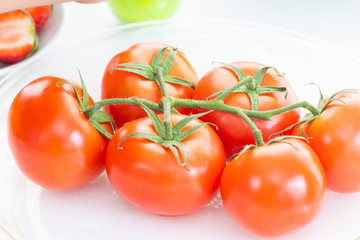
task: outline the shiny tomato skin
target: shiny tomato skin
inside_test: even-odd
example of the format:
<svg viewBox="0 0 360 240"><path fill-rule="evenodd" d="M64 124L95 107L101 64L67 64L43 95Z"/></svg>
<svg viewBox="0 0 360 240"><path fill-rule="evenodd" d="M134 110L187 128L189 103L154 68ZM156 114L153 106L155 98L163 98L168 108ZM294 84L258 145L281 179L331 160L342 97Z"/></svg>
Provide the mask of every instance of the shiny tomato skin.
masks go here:
<svg viewBox="0 0 360 240"><path fill-rule="evenodd" d="M108 140L99 133L90 123L81 111L73 89L69 84L56 84L67 80L51 76L47 76L32 81L19 92L13 101L9 111L8 120L8 140L11 151L18 166L25 176L35 183L46 188L60 190L72 189L83 185L89 182L99 175L104 169L105 152ZM71 82L76 86L82 98L82 91L78 84ZM110 124L105 127L110 131ZM93 104L91 97L88 103Z"/></svg>
<svg viewBox="0 0 360 240"><path fill-rule="evenodd" d="M310 146L314 149L322 163L327 179L327 187L331 190L343 193L352 193L360 191L360 143L359 139L360 129L360 90L350 89L352 93L346 92L336 95L339 100L334 101L313 121L304 127L305 134L309 137L308 141ZM300 125L294 131L295 135L303 136ZM325 104L329 98L324 100Z"/></svg>
<svg viewBox="0 0 360 240"><path fill-rule="evenodd" d="M109 143L106 155L106 170L110 181L117 193L127 201L145 211L156 214L169 216L180 215L191 213L201 208L211 201L218 191L221 175L226 163L224 150L221 141L213 130L208 126L202 127L194 132L182 142L189 168L189 171L184 167L178 165L176 159L170 149L166 149L161 145L140 137L132 137L127 139L118 147L122 139L126 136L134 132L141 132L154 134L154 128L149 118L141 118L128 123L118 130ZM173 124L177 122L185 116L182 115L172 115ZM192 126L199 124L200 120L196 120L189 123L184 129L185 130Z"/></svg>
<svg viewBox="0 0 360 240"><path fill-rule="evenodd" d="M157 103L161 100L162 96L160 89L155 81L149 80L137 74L112 69L118 64L134 62L150 64L155 55L162 49L167 46L163 43L155 42L142 42L134 45L114 56L108 64L105 70L102 82L102 99L115 98L126 98L136 96ZM103 108L114 118L117 128L121 127L125 123L141 117L145 117L146 113L139 106L131 105L110 105ZM199 79L194 69L184 55L178 52L175 57L173 65L168 75L188 81L196 85ZM194 90L190 87L166 83L168 95L179 98L193 98ZM186 108L179 111L185 114L190 113ZM165 56L171 51L168 49Z"/></svg>
<svg viewBox="0 0 360 240"><path fill-rule="evenodd" d="M268 237L276 237L292 233L308 223L315 218L323 207L325 201L326 191L326 179L320 162L315 153L310 147L300 140L293 139L286 142L272 144L249 150L229 162L224 171L221 180L220 190L224 205L227 210L233 219L246 230L258 235Z"/></svg>
<svg viewBox="0 0 360 240"><path fill-rule="evenodd" d="M229 113L215 111L202 117L202 121L214 123L217 127L217 133L223 142L228 159L234 154L240 152L239 148L249 144L254 144L255 142L251 129L241 118ZM282 92L272 93L259 96L259 104L258 111L264 111L279 108L296 103L298 98L292 87L285 77L280 77L274 69L269 69L266 73L262 82L261 86L286 87L288 93ZM200 79L195 90L194 99L203 100L213 94L238 83L238 80L234 72L224 67L216 67L211 70ZM257 126L262 132L265 143L269 140L271 134L278 132L299 121L300 117L300 110L292 110L292 111L273 116L270 121L259 120L255 121ZM238 107L249 110L251 107L250 100L247 94L243 93L231 93L224 101L225 104ZM252 76L265 65L259 63L249 62L236 62L231 64L241 69L246 76ZM283 133L285 135L292 133L288 131Z"/></svg>

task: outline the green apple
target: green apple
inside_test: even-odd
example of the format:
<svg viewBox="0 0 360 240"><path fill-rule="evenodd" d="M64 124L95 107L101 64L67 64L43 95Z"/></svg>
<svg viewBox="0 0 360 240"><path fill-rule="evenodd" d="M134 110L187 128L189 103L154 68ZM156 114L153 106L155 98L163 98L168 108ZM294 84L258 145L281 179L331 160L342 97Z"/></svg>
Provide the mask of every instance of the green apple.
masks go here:
<svg viewBox="0 0 360 240"><path fill-rule="evenodd" d="M126 22L139 22L143 21L165 19L171 17L176 11L180 3L180 0L109 0L108 3L111 10L114 14L116 16L120 19Z"/></svg>

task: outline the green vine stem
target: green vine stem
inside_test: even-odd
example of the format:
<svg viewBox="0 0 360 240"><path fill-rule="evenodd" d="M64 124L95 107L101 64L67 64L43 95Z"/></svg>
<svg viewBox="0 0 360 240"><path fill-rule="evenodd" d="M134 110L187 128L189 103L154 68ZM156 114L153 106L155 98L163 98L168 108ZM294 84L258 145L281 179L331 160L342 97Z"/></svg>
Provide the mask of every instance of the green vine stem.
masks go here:
<svg viewBox="0 0 360 240"><path fill-rule="evenodd" d="M133 98L115 98L102 100L98 102L96 102L93 106L89 107L86 111L91 111L93 110L102 108L104 106L109 105L124 104L135 105L139 105L139 101L145 105L153 110L160 112L163 112L163 108L161 107L156 103L152 102L148 100L142 99L135 97L131 97Z"/></svg>
<svg viewBox="0 0 360 240"><path fill-rule="evenodd" d="M313 115L315 116L319 114L318 109L306 101L299 102L297 103L280 108L272 110L263 111L259 111L247 110L232 106L227 105L217 99L212 100L210 101L196 100L180 99L172 97L169 97L172 107L191 108L214 110L226 112L238 115L238 111L240 110L246 115L250 118L255 118L263 120L270 120L272 116L293 110L299 108L303 108L309 111Z"/></svg>
<svg viewBox="0 0 360 240"><path fill-rule="evenodd" d="M155 80L159 87L164 98L168 96L167 91L166 85L165 84L164 73L164 69L161 67L157 67L155 70Z"/></svg>
<svg viewBox="0 0 360 240"><path fill-rule="evenodd" d="M257 146L261 146L265 144L261 132L256 125L256 119L266 120L270 120L272 116L293 110L297 108L305 108L314 116L319 115L319 110L306 101L299 102L295 104L272 110L258 112L258 95L273 92L282 92L287 90L284 88L277 88L266 86L260 86L263 78L266 72L270 67L265 67L261 69L252 76L245 76L241 70L229 64L221 63L226 66L237 75L239 82L232 86L214 94L209 96L206 100L181 99L169 96L167 92L166 82L179 84L195 88L189 82L169 76L168 73L170 71L177 49L173 49L163 62L162 60L167 47L158 52L152 61L151 65L139 63L134 63L120 64L115 69L123 71L133 72L157 83L161 91L163 97L160 103L155 103L148 100L142 99L136 97L123 99L119 98L107 99L97 102L91 107L82 106L82 111L91 121L91 117L98 113L103 106L108 105L120 104L141 105L146 108L164 113L163 132L165 141L174 139L170 118L171 112L177 112L174 108L196 108L200 109L213 110L230 113L238 116L244 120L252 130ZM223 100L233 92L242 92L247 93L251 101L251 110L247 110L225 104ZM87 106L87 99L83 103ZM215 99L207 100L213 97ZM83 104L80 100L79 104Z"/></svg>
<svg viewBox="0 0 360 240"><path fill-rule="evenodd" d="M162 101L162 105L164 110L164 124L165 136L165 140L171 140L173 139L172 132L171 112L171 105L170 101L168 97L164 97L161 101Z"/></svg>
<svg viewBox="0 0 360 240"><path fill-rule="evenodd" d="M250 118L255 118L265 120L270 120L272 116L293 110L299 108L307 109L313 116L317 116L319 113L318 109L306 101L300 102L277 109L265 111L259 111L245 110L237 107L226 105L221 98L216 98L213 100L208 101L202 100L197 100L181 99L169 96L163 98L159 105L148 100L137 98L130 98L124 99L120 98L108 99L97 102L91 107L86 110L90 111L94 109L99 109L105 105L114 104L127 104L138 105L140 102L151 109L159 112L163 112L165 108L165 116L169 116L171 112L175 112L174 108L194 108L212 110L220 111L230 113L240 117L249 125L252 130L258 146L264 145L261 132ZM171 123L165 123L166 128L171 128ZM165 134L172 134L171 131L167 129ZM171 139L170 135L165 138ZM244 85L247 81L242 82Z"/></svg>
<svg viewBox="0 0 360 240"><path fill-rule="evenodd" d="M246 76L238 67L228 64L219 62L219 64L225 65L229 70L234 72L238 79L238 83L233 86L211 95L205 100L180 99L168 96L166 83L178 84L190 87L194 89L196 87L190 82L168 75L173 63L174 57L179 49L173 48L164 61L165 52L169 47L165 47L158 52L153 59L150 65L139 63L130 63L120 64L115 67L116 70L131 72L140 75L149 80L155 81L158 85L161 91L163 97L159 104L147 100L134 97L125 99L116 98L114 99L107 99L96 103L91 107L84 110L85 115L89 115L100 110L102 106L113 104L123 104L140 105L144 108L150 108L149 109L164 113L163 132L162 130L164 140L173 140L170 116L171 112L176 112L175 108L194 108L219 111L234 114L242 118L248 124L252 131L256 141L256 146L262 146L264 143L261 132L256 125L256 119L270 120L272 116L293 110L297 108L304 108L311 112L312 116L317 116L319 113L318 109L305 101L277 109L265 111L258 111L258 95L263 94L288 91L284 87L278 88L279 87L262 86L261 84L266 72L270 67L265 67L256 72L253 76ZM227 96L236 92L242 92L247 94L251 102L251 110L246 110L225 104L224 101Z"/></svg>
<svg viewBox="0 0 360 240"><path fill-rule="evenodd" d="M244 78L236 84L231 87L224 89L224 91L220 93L216 99L217 100L221 100L223 101L226 97L232 93L237 89L242 86L247 84L253 81L252 78Z"/></svg>
<svg viewBox="0 0 360 240"><path fill-rule="evenodd" d="M232 106L227 105L223 103L222 99L217 99L209 101L195 100L191 100L179 99L171 97L168 97L171 102L171 106L174 107L197 108L211 110L215 110L234 114L240 117L248 124L252 131L256 141L256 145L259 146L263 146L264 144L261 131L257 128L256 124L252 121L248 115L248 113L252 112L254 111L246 111L240 108ZM261 113L259 112L253 112L256 113Z"/></svg>
<svg viewBox="0 0 360 240"><path fill-rule="evenodd" d="M299 108L303 108L307 110L314 116L316 116L320 114L319 110L314 106L310 104L310 103L306 101L302 101L291 105L285 106L285 107L272 110L265 111L261 112L257 112L264 116L266 120L270 120L271 117L275 115L290 111ZM259 116L258 118L260 118Z"/></svg>

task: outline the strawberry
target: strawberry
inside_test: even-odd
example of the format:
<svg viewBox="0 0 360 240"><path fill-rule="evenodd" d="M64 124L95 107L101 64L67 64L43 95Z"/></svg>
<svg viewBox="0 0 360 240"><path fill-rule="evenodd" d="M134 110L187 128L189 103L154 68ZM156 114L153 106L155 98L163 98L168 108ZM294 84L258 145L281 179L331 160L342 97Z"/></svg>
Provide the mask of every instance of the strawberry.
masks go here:
<svg viewBox="0 0 360 240"><path fill-rule="evenodd" d="M37 30L38 30L45 26L51 14L52 10L52 5L43 5L45 6L40 6L36 7L26 8L25 11L27 11L32 17L35 23L36 29Z"/></svg>
<svg viewBox="0 0 360 240"><path fill-rule="evenodd" d="M37 37L35 29L35 25L30 15L24 11L20 10L16 10L14 11L8 12L0 14L0 62L7 63L14 63L19 61L31 55L36 51L38 47L37 42Z"/></svg>

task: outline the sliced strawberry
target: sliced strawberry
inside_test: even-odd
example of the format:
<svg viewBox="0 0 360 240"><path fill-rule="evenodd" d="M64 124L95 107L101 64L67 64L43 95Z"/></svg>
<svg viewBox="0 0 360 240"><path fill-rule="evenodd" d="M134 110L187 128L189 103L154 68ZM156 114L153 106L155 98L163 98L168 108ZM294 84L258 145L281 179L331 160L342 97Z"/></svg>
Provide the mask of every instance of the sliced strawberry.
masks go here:
<svg viewBox="0 0 360 240"><path fill-rule="evenodd" d="M51 15L52 9L52 5L45 5L43 6L34 7L30 8L26 8L25 11L27 11L32 17L35 23L36 29L37 30L42 29L40 28L44 27L48 20Z"/></svg>
<svg viewBox="0 0 360 240"><path fill-rule="evenodd" d="M9 63L14 63L19 61L31 55L36 51L38 47L37 42L37 37L34 23L30 15L25 12L21 10L12 11L0 14L0 62Z"/></svg>

